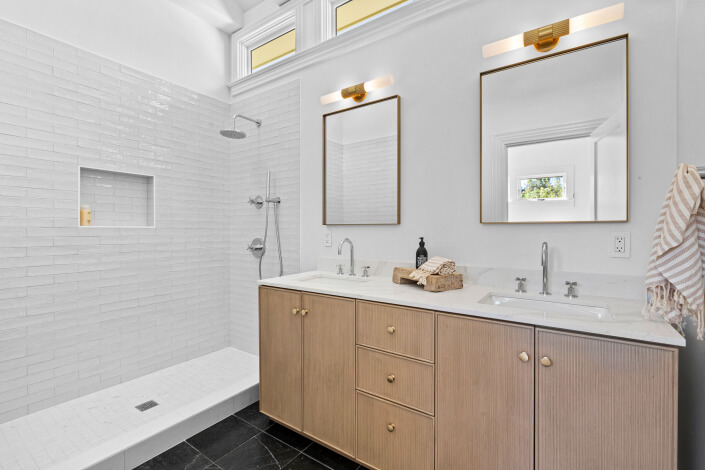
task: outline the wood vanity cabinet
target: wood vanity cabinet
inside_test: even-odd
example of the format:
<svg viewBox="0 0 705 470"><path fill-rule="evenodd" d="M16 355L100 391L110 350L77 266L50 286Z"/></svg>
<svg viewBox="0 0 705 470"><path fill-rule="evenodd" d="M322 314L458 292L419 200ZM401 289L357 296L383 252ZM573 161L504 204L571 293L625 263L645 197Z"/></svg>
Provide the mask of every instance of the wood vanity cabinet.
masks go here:
<svg viewBox="0 0 705 470"><path fill-rule="evenodd" d="M265 287L260 287L260 410L279 422L373 470L613 470L676 470L678 348L567 332L455 314Z"/></svg>
<svg viewBox="0 0 705 470"><path fill-rule="evenodd" d="M529 470L533 468L534 420L534 370L533 365L534 327L524 326L438 313L437 318L436 403L437 437L436 441L437 469Z"/></svg>
<svg viewBox="0 0 705 470"><path fill-rule="evenodd" d="M303 308L309 312L303 318L303 433L351 457L355 455L355 300L303 293Z"/></svg>
<svg viewBox="0 0 705 470"><path fill-rule="evenodd" d="M436 466L437 470L462 469L610 470L614 469L655 470L676 469L677 349L633 342L549 330L448 314L437 313L436 410L437 433Z"/></svg>
<svg viewBox="0 0 705 470"><path fill-rule="evenodd" d="M288 427L301 431L303 422L302 379L302 318L300 314L302 295L298 292L260 287L259 306L260 387L260 410Z"/></svg>
<svg viewBox="0 0 705 470"><path fill-rule="evenodd" d="M552 331L536 328L536 470L555 470L570 469L581 470L624 469L655 470L676 469L677 405L677 349L570 333Z"/></svg>
<svg viewBox="0 0 705 470"><path fill-rule="evenodd" d="M308 436L346 455L353 457L355 449L355 300L264 287L260 288L260 411L279 422Z"/></svg>

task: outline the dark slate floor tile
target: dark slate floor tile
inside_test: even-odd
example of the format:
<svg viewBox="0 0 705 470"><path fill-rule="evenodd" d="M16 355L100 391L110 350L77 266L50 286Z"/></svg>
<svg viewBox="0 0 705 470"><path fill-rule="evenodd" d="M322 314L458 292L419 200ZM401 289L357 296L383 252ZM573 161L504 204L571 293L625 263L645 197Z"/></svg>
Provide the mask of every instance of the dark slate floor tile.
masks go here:
<svg viewBox="0 0 705 470"><path fill-rule="evenodd" d="M190 444L211 460L216 461L231 451L235 449L260 432L256 428L233 416L229 417L186 440Z"/></svg>
<svg viewBox="0 0 705 470"><path fill-rule="evenodd" d="M135 470L204 470L213 464L211 461L185 442L182 442L149 461L142 464Z"/></svg>
<svg viewBox="0 0 705 470"><path fill-rule="evenodd" d="M265 430L274 423L269 418L269 417L259 412L259 402L255 402L242 410L236 413L235 416L236 416L261 430Z"/></svg>
<svg viewBox="0 0 705 470"><path fill-rule="evenodd" d="M329 468L318 462L317 462L304 454L301 454L297 457L282 470L330 470Z"/></svg>
<svg viewBox="0 0 705 470"><path fill-rule="evenodd" d="M287 428L276 423L275 423L265 430L266 433L282 441L288 445L298 450L302 451L311 444L311 441L305 437Z"/></svg>
<svg viewBox="0 0 705 470"><path fill-rule="evenodd" d="M293 460L300 452L269 435L265 433L260 433L245 443L216 462L223 470L229 470L280 469Z"/></svg>
<svg viewBox="0 0 705 470"><path fill-rule="evenodd" d="M312 443L309 447L307 447L304 453L308 456L329 467L336 470L356 470L359 466L358 464L316 443Z"/></svg>

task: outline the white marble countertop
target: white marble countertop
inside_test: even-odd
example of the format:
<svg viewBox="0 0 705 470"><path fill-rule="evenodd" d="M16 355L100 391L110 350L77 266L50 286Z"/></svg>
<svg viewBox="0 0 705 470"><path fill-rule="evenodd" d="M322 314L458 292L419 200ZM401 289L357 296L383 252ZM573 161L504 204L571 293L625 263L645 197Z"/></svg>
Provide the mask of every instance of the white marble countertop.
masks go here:
<svg viewBox="0 0 705 470"><path fill-rule="evenodd" d="M315 277L320 274L331 277L337 276L327 272L314 271L258 281L259 285L393 304L411 307L499 320L572 331L681 347L685 346L685 339L665 321L646 320L641 313L642 302L638 301L604 297L582 296L571 301L559 293L544 300L608 307L613 317L599 318L585 314L562 314L481 303L490 293L540 300L545 298L532 294L517 294L513 291L477 285L467 285L462 289L438 293L426 292L422 287L410 284L400 285L393 283L390 277L373 276L366 280L348 281Z"/></svg>

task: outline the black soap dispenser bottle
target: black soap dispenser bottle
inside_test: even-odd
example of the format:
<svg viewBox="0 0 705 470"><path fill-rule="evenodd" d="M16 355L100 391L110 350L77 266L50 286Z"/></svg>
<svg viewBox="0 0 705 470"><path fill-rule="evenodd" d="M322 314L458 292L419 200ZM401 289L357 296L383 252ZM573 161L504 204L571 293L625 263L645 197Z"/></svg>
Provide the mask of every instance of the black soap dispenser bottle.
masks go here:
<svg viewBox="0 0 705 470"><path fill-rule="evenodd" d="M428 261L428 253L425 247L424 237L420 237L419 247L416 252L416 267L417 269L427 261Z"/></svg>

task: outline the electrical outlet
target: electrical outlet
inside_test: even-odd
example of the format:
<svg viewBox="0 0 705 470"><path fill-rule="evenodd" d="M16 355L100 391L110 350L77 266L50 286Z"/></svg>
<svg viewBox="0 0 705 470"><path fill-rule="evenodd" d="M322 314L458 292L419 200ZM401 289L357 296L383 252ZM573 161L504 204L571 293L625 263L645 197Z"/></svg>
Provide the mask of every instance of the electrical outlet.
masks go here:
<svg viewBox="0 0 705 470"><path fill-rule="evenodd" d="M330 231L329 230L325 230L324 232L324 236L323 241L324 247L331 247L332 245L332 235Z"/></svg>
<svg viewBox="0 0 705 470"><path fill-rule="evenodd" d="M630 232L610 232L610 243L609 256L616 258L630 258Z"/></svg>

